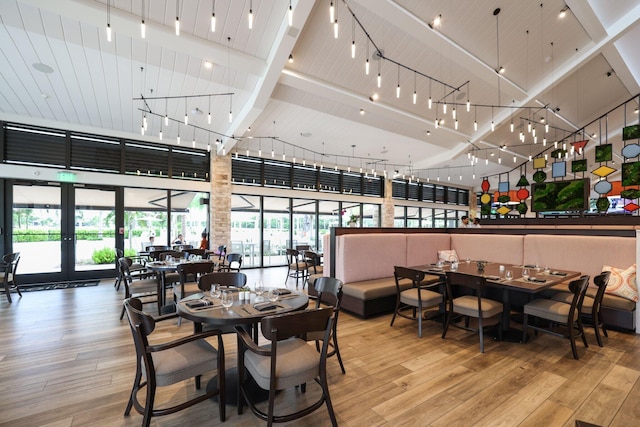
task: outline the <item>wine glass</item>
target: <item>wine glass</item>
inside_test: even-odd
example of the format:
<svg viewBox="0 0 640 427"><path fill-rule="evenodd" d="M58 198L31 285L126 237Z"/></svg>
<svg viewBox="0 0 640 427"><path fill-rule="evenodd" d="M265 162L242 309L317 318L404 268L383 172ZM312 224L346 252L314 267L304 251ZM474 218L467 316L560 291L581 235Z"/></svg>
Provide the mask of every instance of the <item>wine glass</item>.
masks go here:
<svg viewBox="0 0 640 427"><path fill-rule="evenodd" d="M513 279L513 274L512 270L506 270L505 273L505 278L508 282L509 281Z"/></svg>
<svg viewBox="0 0 640 427"><path fill-rule="evenodd" d="M210 294L212 298L219 299L221 295L221 292L220 285L216 283L215 283L211 285Z"/></svg>
<svg viewBox="0 0 640 427"><path fill-rule="evenodd" d="M264 292L265 290L262 281L256 281L255 284L254 288L257 298L259 298L261 299Z"/></svg>
<svg viewBox="0 0 640 427"><path fill-rule="evenodd" d="M270 288L267 294L267 298L268 298L270 302L275 303L277 300L278 302L279 295L279 291L276 289L272 288L271 290Z"/></svg>
<svg viewBox="0 0 640 427"><path fill-rule="evenodd" d="M227 310L233 305L233 294L229 291L226 291L222 292L221 302L224 308Z"/></svg>
<svg viewBox="0 0 640 427"><path fill-rule="evenodd" d="M526 281L530 276L530 272L528 268L523 268L522 272L522 276Z"/></svg>

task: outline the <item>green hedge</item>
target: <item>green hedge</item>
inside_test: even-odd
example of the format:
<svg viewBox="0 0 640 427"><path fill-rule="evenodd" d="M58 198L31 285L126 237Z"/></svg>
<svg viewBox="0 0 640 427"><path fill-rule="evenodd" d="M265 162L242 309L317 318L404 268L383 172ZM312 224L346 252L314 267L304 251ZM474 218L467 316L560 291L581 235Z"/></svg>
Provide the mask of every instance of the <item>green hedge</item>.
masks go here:
<svg viewBox="0 0 640 427"><path fill-rule="evenodd" d="M13 235L14 242L33 242L56 241L60 241L60 230L35 229L31 229L29 230L14 230ZM76 230L76 239L86 241L98 241L104 238L115 238L115 230L103 230L100 235L99 229L84 229L82 230Z"/></svg>
<svg viewBox="0 0 640 427"><path fill-rule="evenodd" d="M114 264L116 255L114 248L105 247L104 248L95 250L92 255L92 259L95 264ZM135 250L131 249L126 249L124 252L125 256L131 257L137 254Z"/></svg>

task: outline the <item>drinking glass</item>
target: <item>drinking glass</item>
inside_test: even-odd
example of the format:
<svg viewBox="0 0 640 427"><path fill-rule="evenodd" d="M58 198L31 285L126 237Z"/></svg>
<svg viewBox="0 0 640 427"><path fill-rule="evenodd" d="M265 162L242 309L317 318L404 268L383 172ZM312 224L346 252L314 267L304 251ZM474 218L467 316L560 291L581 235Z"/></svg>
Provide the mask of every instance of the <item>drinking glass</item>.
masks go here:
<svg viewBox="0 0 640 427"><path fill-rule="evenodd" d="M219 299L221 295L221 292L220 285L216 283L215 283L211 285L210 294L212 298Z"/></svg>
<svg viewBox="0 0 640 427"><path fill-rule="evenodd" d="M509 281L513 279L513 274L512 270L506 270L505 273L505 279Z"/></svg>
<svg viewBox="0 0 640 427"><path fill-rule="evenodd" d="M455 262L455 261L451 263L450 270L453 271L457 271L458 269L458 262Z"/></svg>
<svg viewBox="0 0 640 427"><path fill-rule="evenodd" d="M471 260L468 256L465 260L465 261L468 265L471 261Z"/></svg>
<svg viewBox="0 0 640 427"><path fill-rule="evenodd" d="M265 290L262 281L257 281L256 280L254 289L256 294L256 297L261 299L264 292Z"/></svg>
<svg viewBox="0 0 640 427"><path fill-rule="evenodd" d="M270 302L275 302L277 301L279 297L279 293L277 289L272 289L274 288L268 290L267 297L268 298Z"/></svg>
<svg viewBox="0 0 640 427"><path fill-rule="evenodd" d="M228 310L233 304L233 294L229 291L224 291L222 294L221 301L224 308Z"/></svg>
<svg viewBox="0 0 640 427"><path fill-rule="evenodd" d="M530 272L528 268L523 268L522 272L522 276L525 280L529 278L530 276Z"/></svg>

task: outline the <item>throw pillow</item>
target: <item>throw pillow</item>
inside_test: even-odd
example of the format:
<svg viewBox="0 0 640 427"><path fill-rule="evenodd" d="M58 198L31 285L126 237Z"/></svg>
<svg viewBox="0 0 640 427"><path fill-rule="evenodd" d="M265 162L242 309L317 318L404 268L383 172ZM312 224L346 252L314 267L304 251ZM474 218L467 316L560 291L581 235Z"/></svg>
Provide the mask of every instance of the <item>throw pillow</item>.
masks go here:
<svg viewBox="0 0 640 427"><path fill-rule="evenodd" d="M446 262L457 262L459 261L458 256L455 250L442 250L438 251L438 260Z"/></svg>
<svg viewBox="0 0 640 427"><path fill-rule="evenodd" d="M607 293L625 298L638 303L638 291L636 279L636 266L635 264L626 269L622 269L605 265L603 266L602 271L610 271L611 273L605 292Z"/></svg>

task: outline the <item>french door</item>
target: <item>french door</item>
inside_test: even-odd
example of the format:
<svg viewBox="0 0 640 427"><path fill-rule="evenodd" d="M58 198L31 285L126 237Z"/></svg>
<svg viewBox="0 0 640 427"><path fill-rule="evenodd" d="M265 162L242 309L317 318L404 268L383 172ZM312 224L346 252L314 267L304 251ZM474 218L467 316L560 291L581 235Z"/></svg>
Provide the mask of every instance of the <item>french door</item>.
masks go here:
<svg viewBox="0 0 640 427"><path fill-rule="evenodd" d="M110 187L81 185L68 183L15 182L11 187L12 213L12 251L21 253L19 268L22 283L32 283L69 281L100 277L110 277L114 275L114 262L110 254L115 246L116 230L115 208L116 204L116 190Z"/></svg>

